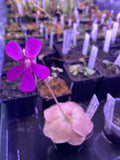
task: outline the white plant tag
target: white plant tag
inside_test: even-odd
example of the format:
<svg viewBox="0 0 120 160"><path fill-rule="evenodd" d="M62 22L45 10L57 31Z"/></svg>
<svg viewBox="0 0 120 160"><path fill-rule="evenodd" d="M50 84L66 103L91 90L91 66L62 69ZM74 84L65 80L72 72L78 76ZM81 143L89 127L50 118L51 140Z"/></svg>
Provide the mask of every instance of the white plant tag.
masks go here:
<svg viewBox="0 0 120 160"><path fill-rule="evenodd" d="M17 4L18 12L20 15L23 15L23 8L21 3L19 3Z"/></svg>
<svg viewBox="0 0 120 160"><path fill-rule="evenodd" d="M106 15L104 12L101 17L101 22L99 23L104 24L105 19Z"/></svg>
<svg viewBox="0 0 120 160"><path fill-rule="evenodd" d="M95 41L97 40L98 27L98 24L94 23L92 27L91 36L92 40Z"/></svg>
<svg viewBox="0 0 120 160"><path fill-rule="evenodd" d="M92 119L95 113L98 108L98 107L100 104L96 95L94 94L87 108L86 114L87 113L90 119Z"/></svg>
<svg viewBox="0 0 120 160"><path fill-rule="evenodd" d="M115 42L116 39L119 26L119 23L118 22L114 22L113 26L112 31L111 39L112 43L116 43Z"/></svg>
<svg viewBox="0 0 120 160"><path fill-rule="evenodd" d="M15 22L18 23L18 18L19 17L15 16Z"/></svg>
<svg viewBox="0 0 120 160"><path fill-rule="evenodd" d="M82 50L82 54L85 56L87 55L89 44L90 39L90 35L87 33L85 33L84 41Z"/></svg>
<svg viewBox="0 0 120 160"><path fill-rule="evenodd" d="M69 51L71 47L72 33L72 31L70 30L65 30L64 33L64 38L63 43L62 52L63 54L67 54Z"/></svg>
<svg viewBox="0 0 120 160"><path fill-rule="evenodd" d="M120 56L119 54L114 63L114 64L120 67Z"/></svg>
<svg viewBox="0 0 120 160"><path fill-rule="evenodd" d="M97 24L98 20L97 16L96 18L94 18L93 24Z"/></svg>
<svg viewBox="0 0 120 160"><path fill-rule="evenodd" d="M48 30L46 26L45 28L45 42L49 41L48 40Z"/></svg>
<svg viewBox="0 0 120 160"><path fill-rule="evenodd" d="M37 14L35 15L35 19L37 26L39 23L39 18Z"/></svg>
<svg viewBox="0 0 120 160"><path fill-rule="evenodd" d="M108 25L111 27L113 19L111 18L113 17L109 17L108 21Z"/></svg>
<svg viewBox="0 0 120 160"><path fill-rule="evenodd" d="M98 48L97 47L93 45L91 50L90 57L88 63L88 67L92 69L94 68L97 56L98 52Z"/></svg>
<svg viewBox="0 0 120 160"><path fill-rule="evenodd" d="M45 0L42 0L42 6L45 10L46 8L46 4Z"/></svg>
<svg viewBox="0 0 120 160"><path fill-rule="evenodd" d="M76 21L77 25L77 28L81 27L80 26L80 18L78 17Z"/></svg>
<svg viewBox="0 0 120 160"><path fill-rule="evenodd" d="M106 35L107 27L106 26L103 26L102 30L104 34L105 33Z"/></svg>
<svg viewBox="0 0 120 160"><path fill-rule="evenodd" d="M93 22L95 18L95 14L92 14L91 19Z"/></svg>
<svg viewBox="0 0 120 160"><path fill-rule="evenodd" d="M61 15L61 28L64 29L64 15Z"/></svg>
<svg viewBox="0 0 120 160"><path fill-rule="evenodd" d="M54 33L51 29L50 36L50 48L52 51L53 47L53 43L54 37Z"/></svg>
<svg viewBox="0 0 120 160"><path fill-rule="evenodd" d="M103 49L104 52L108 53L110 45L111 38L112 32L111 30L107 30L106 33L105 40L104 44Z"/></svg>
<svg viewBox="0 0 120 160"><path fill-rule="evenodd" d="M57 17L55 15L53 23L55 26L57 22Z"/></svg>
<svg viewBox="0 0 120 160"><path fill-rule="evenodd" d="M41 36L43 36L43 34L44 26L42 22L40 25L39 33L40 31Z"/></svg>
<svg viewBox="0 0 120 160"><path fill-rule="evenodd" d="M76 46L77 46L77 23L74 23L73 26L73 45Z"/></svg>
<svg viewBox="0 0 120 160"><path fill-rule="evenodd" d="M76 19L80 16L79 15L77 7L75 7L74 10L74 15Z"/></svg>
<svg viewBox="0 0 120 160"><path fill-rule="evenodd" d="M113 120L113 116L115 103L115 100L108 92L107 97L107 111L106 115L107 113L107 117L111 122Z"/></svg>
<svg viewBox="0 0 120 160"><path fill-rule="evenodd" d="M72 20L73 19L69 18L68 25L70 28L72 25Z"/></svg>
<svg viewBox="0 0 120 160"><path fill-rule="evenodd" d="M89 12L89 6L88 5L86 6L85 15L87 16Z"/></svg>
<svg viewBox="0 0 120 160"><path fill-rule="evenodd" d="M118 13L116 18L117 20L118 22L120 18L120 13Z"/></svg>

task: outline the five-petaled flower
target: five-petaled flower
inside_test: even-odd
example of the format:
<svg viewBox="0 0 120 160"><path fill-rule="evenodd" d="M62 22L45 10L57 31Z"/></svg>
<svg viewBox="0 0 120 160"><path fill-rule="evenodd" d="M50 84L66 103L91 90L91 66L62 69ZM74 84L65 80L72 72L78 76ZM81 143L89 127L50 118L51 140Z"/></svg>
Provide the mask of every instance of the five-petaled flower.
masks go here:
<svg viewBox="0 0 120 160"><path fill-rule="evenodd" d="M74 102L66 102L62 103L59 103L64 114L62 114L62 113L57 105L54 105L44 111L45 124L43 130L45 135L51 139L54 143L63 143L67 142L72 145L78 145L82 144L85 140L88 134L90 134L93 128L93 124L88 115L83 109L83 108L76 103Z"/></svg>
<svg viewBox="0 0 120 160"><path fill-rule="evenodd" d="M21 82L20 88L22 92L26 92L33 91L36 87L35 81L33 75L33 73L39 78L44 80L45 79L49 76L50 72L49 68L46 67L42 65L36 64L34 60L36 58L40 51L42 47L42 45L41 41L35 38L29 38L26 43L25 47L26 48L22 50L22 49L17 42L13 41L12 41L6 45L5 51L7 54L9 56L15 60L21 62L21 65L13 68L8 71L7 74L7 78L9 81L13 81L17 79L21 74L23 74Z"/></svg>

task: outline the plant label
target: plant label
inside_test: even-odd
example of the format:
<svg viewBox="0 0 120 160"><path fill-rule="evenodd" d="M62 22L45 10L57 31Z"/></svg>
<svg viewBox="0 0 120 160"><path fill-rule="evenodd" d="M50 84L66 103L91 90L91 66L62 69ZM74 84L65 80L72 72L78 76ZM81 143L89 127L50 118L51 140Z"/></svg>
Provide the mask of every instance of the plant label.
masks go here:
<svg viewBox="0 0 120 160"><path fill-rule="evenodd" d="M52 51L53 47L53 43L54 37L54 33L51 29L50 36L50 48Z"/></svg>
<svg viewBox="0 0 120 160"><path fill-rule="evenodd" d="M74 23L73 26L73 45L76 46L77 46L77 23Z"/></svg>
<svg viewBox="0 0 120 160"><path fill-rule="evenodd" d="M92 14L91 19L93 22L95 18L95 14Z"/></svg>
<svg viewBox="0 0 120 160"><path fill-rule="evenodd" d="M18 23L18 16L15 16L15 22Z"/></svg>
<svg viewBox="0 0 120 160"><path fill-rule="evenodd" d="M72 33L72 31L70 30L65 30L64 33L64 38L63 43L62 52L63 54L67 54L69 51L71 47Z"/></svg>
<svg viewBox="0 0 120 160"><path fill-rule="evenodd" d="M101 17L101 22L99 23L104 24L105 18L106 18L106 14L104 12Z"/></svg>
<svg viewBox="0 0 120 160"><path fill-rule="evenodd" d="M90 35L87 33L85 33L84 41L82 50L82 54L85 56L87 55L89 44L90 39Z"/></svg>
<svg viewBox="0 0 120 160"><path fill-rule="evenodd" d="M113 19L111 18L113 17L109 17L108 21L108 25L111 27Z"/></svg>
<svg viewBox="0 0 120 160"><path fill-rule="evenodd" d="M35 15L35 19L37 26L39 23L39 18L37 14Z"/></svg>
<svg viewBox="0 0 120 160"><path fill-rule="evenodd" d="M80 26L80 18L78 17L76 21L77 25L77 28L81 27Z"/></svg>
<svg viewBox="0 0 120 160"><path fill-rule="evenodd" d="M114 64L120 67L120 56L119 54L114 63Z"/></svg>
<svg viewBox="0 0 120 160"><path fill-rule="evenodd" d="M44 26L42 22L40 25L39 33L40 31L41 36L43 36Z"/></svg>
<svg viewBox="0 0 120 160"><path fill-rule="evenodd" d="M107 30L106 33L105 40L104 44L103 49L104 52L108 53L110 45L111 38L112 32L111 30Z"/></svg>
<svg viewBox="0 0 120 160"><path fill-rule="evenodd" d="M68 25L70 28L72 25L72 20L73 19L69 18Z"/></svg>
<svg viewBox="0 0 120 160"><path fill-rule="evenodd" d="M80 16L79 15L77 7L75 7L74 10L74 15L76 19Z"/></svg>
<svg viewBox="0 0 120 160"><path fill-rule="evenodd" d="M94 23L92 27L91 36L92 40L95 41L97 40L98 27L98 24Z"/></svg>
<svg viewBox="0 0 120 160"><path fill-rule="evenodd" d="M93 24L97 24L98 20L97 16L96 18L94 18Z"/></svg>
<svg viewBox="0 0 120 160"><path fill-rule="evenodd" d="M61 15L61 28L64 29L64 15Z"/></svg>
<svg viewBox="0 0 120 160"><path fill-rule="evenodd" d="M87 108L87 111L86 112L90 118L91 119L92 119L100 104L96 95L94 94Z"/></svg>
<svg viewBox="0 0 120 160"><path fill-rule="evenodd" d="M85 16L87 16L89 12L89 6L87 4L85 12Z"/></svg>
<svg viewBox="0 0 120 160"><path fill-rule="evenodd" d="M42 0L42 6L45 10L46 8L46 4L45 0Z"/></svg>
<svg viewBox="0 0 120 160"><path fill-rule="evenodd" d="M116 43L115 42L116 39L119 26L119 23L118 22L114 22L113 26L112 31L111 39L112 43Z"/></svg>
<svg viewBox="0 0 120 160"><path fill-rule="evenodd" d="M48 40L48 30L46 26L45 28L45 42L49 41Z"/></svg>
<svg viewBox="0 0 120 160"><path fill-rule="evenodd" d="M116 17L117 21L119 21L120 17L120 13L118 13Z"/></svg>
<svg viewBox="0 0 120 160"><path fill-rule="evenodd" d="M55 26L57 22L57 17L55 15L53 23Z"/></svg>
<svg viewBox="0 0 120 160"><path fill-rule="evenodd" d="M21 3L19 3L17 4L18 12L20 15L23 15L23 8Z"/></svg>
<svg viewBox="0 0 120 160"><path fill-rule="evenodd" d="M115 100L108 92L107 97L107 110L106 113L107 111L106 115L107 117L111 122L113 120L113 116L115 103ZM108 127L111 128L111 125Z"/></svg>
<svg viewBox="0 0 120 160"><path fill-rule="evenodd" d="M88 67L92 69L94 68L97 56L98 52L98 48L97 47L93 45L91 50L90 57L88 63Z"/></svg>
<svg viewBox="0 0 120 160"><path fill-rule="evenodd" d="M104 25L102 29L103 33L106 33L107 29L106 25L105 27Z"/></svg>

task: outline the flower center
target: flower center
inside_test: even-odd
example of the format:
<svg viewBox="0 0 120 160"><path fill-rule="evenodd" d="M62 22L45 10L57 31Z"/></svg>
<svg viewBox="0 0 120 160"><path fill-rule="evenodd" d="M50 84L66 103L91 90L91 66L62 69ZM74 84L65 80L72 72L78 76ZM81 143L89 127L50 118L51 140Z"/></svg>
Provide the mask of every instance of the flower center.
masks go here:
<svg viewBox="0 0 120 160"><path fill-rule="evenodd" d="M28 59L25 59L24 63L26 68L28 69L30 67L31 63L32 62Z"/></svg>
<svg viewBox="0 0 120 160"><path fill-rule="evenodd" d="M70 119L72 119L72 111L70 111L67 113L67 117Z"/></svg>

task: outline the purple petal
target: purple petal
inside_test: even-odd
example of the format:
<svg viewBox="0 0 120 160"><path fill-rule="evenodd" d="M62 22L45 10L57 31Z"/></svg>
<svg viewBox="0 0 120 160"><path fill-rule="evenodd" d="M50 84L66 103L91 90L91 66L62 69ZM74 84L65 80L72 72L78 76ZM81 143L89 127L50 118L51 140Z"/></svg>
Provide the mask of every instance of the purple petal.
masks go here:
<svg viewBox="0 0 120 160"><path fill-rule="evenodd" d="M24 92L34 91L36 87L35 81L33 77L32 72L28 69L29 70L25 70L25 71L22 78L20 88L21 91Z"/></svg>
<svg viewBox="0 0 120 160"><path fill-rule="evenodd" d="M35 59L41 50L42 46L42 45L41 41L35 38L29 38L26 43L25 49L26 57L31 59Z"/></svg>
<svg viewBox="0 0 120 160"><path fill-rule="evenodd" d="M15 80L23 73L24 69L24 65L20 65L20 66L15 67L11 69L7 72L7 79L10 81L14 81Z"/></svg>
<svg viewBox="0 0 120 160"><path fill-rule="evenodd" d="M18 60L23 59L23 52L21 48L17 42L13 41L9 43L8 43L5 49L6 54L13 59L17 61L20 61Z"/></svg>
<svg viewBox="0 0 120 160"><path fill-rule="evenodd" d="M46 78L50 75L50 71L49 68L42 65L37 65L39 64L32 63L31 67L33 72L38 78L43 79L41 80L48 79Z"/></svg>

